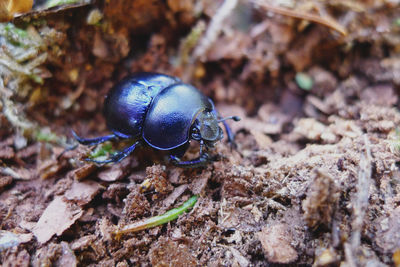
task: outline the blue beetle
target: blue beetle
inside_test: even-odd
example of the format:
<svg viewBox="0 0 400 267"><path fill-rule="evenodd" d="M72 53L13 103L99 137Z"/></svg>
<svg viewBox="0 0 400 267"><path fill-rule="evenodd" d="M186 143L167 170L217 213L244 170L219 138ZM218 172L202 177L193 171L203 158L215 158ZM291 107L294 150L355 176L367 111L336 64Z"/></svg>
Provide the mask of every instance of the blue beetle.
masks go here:
<svg viewBox="0 0 400 267"><path fill-rule="evenodd" d="M173 165L181 167L196 167L203 166L213 160L205 150L214 147L215 143L223 138L223 132L218 123L223 123L228 136L228 141L233 144L234 135L226 122L227 119L240 120L237 116L221 118L218 114L211 99L202 94L199 90L175 77L157 73L142 72L130 75L114 86L107 95L104 104L104 114L107 126L113 133L109 135L90 139L82 138L73 133L77 141L84 145L96 145L110 140L121 139L132 139L136 141L132 145L116 153L109 160L99 161L88 159L97 163L119 162L130 154L138 145L145 144L158 150L164 150L169 152L169 157ZM200 144L199 158L183 162L180 158L185 154L191 140L197 140Z"/></svg>

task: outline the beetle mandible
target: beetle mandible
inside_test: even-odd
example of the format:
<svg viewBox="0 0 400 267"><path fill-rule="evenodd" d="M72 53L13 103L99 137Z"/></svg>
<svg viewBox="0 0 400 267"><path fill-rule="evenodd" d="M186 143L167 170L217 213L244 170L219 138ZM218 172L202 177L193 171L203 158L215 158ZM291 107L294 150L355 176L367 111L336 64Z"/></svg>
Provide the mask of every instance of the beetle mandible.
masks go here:
<svg viewBox="0 0 400 267"><path fill-rule="evenodd" d="M164 150L169 152L169 158L172 164L181 167L197 167L205 165L213 160L207 152L217 142L223 138L223 132L218 123L223 122L230 143L234 144L234 136L226 121L227 119L240 120L237 116L221 118L218 114L211 99L207 97L194 87L184 83L178 78L158 73L143 72L130 75L115 85L106 96L103 111L108 129L113 132L112 134L95 138L82 138L73 133L77 141L84 145L96 145L110 140L121 139L134 139L134 144L116 153L106 160L102 161L86 159L98 163L119 162L130 154L139 145L146 144L158 150ZM189 146L190 140L197 140L200 145L199 157L188 161L181 160Z"/></svg>

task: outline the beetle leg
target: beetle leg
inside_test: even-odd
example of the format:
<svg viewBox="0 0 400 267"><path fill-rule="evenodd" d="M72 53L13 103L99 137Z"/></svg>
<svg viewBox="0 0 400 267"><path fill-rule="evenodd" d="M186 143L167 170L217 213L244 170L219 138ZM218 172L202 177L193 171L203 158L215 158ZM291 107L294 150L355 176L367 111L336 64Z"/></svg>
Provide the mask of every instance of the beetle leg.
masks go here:
<svg viewBox="0 0 400 267"><path fill-rule="evenodd" d="M178 167L185 168L191 168L202 167L213 161L214 161L214 159L210 157L207 153L203 152L198 158L191 160L187 161L183 161L179 158L177 156L171 155L169 157L172 164Z"/></svg>
<svg viewBox="0 0 400 267"><path fill-rule="evenodd" d="M235 136L233 132L225 120L221 122L223 123L226 132L227 134L228 142L230 143L231 147L232 148L236 148L236 144L234 140L235 138ZM210 103L212 104L213 110L218 119L222 119L222 118L219 114L215 107L215 105L211 99L209 98Z"/></svg>
<svg viewBox="0 0 400 267"><path fill-rule="evenodd" d="M119 151L115 154L110 157L111 158L103 161L95 160L88 158L84 160L88 161L100 164L112 163L117 163L124 159L125 158L134 151L135 148L139 145L139 141L137 141L137 142L121 151Z"/></svg>
<svg viewBox="0 0 400 267"><path fill-rule="evenodd" d="M199 144L200 142L200 146L199 153L201 156L203 154L204 142L203 140L200 140Z"/></svg>
<svg viewBox="0 0 400 267"><path fill-rule="evenodd" d="M105 136L93 138L83 138L79 137L72 129L72 133L74 137L80 144L85 145L92 146L90 145L95 145L106 142L106 141L113 140L118 138L116 135L112 134Z"/></svg>
<svg viewBox="0 0 400 267"><path fill-rule="evenodd" d="M235 135L228 124L224 119L222 122L224 126L227 136L228 142L230 145L232 151L232 148L235 148L235 150L237 146L234 139L235 139ZM222 119L222 118L217 112L218 119Z"/></svg>
<svg viewBox="0 0 400 267"><path fill-rule="evenodd" d="M233 132L229 126L226 121L221 122L223 123L225 130L227 134L228 141L234 149L235 147L236 149L236 144L234 140L235 138L235 136Z"/></svg>

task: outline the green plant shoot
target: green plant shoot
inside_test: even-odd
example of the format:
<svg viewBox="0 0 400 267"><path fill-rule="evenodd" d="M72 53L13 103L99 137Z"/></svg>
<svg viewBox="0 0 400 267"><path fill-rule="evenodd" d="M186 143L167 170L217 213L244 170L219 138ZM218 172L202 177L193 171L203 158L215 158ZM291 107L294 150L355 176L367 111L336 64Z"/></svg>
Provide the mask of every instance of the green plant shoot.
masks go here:
<svg viewBox="0 0 400 267"><path fill-rule="evenodd" d="M119 236L126 233L134 232L150 228L167 223L178 218L182 214L193 207L197 201L198 197L195 195L190 198L179 207L172 209L161 215L155 216L147 219L141 220L125 226L121 228L114 232L118 239Z"/></svg>

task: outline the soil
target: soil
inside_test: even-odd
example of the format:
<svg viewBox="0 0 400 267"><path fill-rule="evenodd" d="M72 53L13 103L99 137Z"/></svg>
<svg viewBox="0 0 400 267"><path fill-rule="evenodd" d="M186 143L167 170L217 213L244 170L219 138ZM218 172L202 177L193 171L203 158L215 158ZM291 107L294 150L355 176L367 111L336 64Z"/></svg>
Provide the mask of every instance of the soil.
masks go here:
<svg viewBox="0 0 400 267"><path fill-rule="evenodd" d="M400 7L396 1L250 1L117 1L83 1L48 9L35 2L32 12L14 17L13 23L1 29L0 85L0 263L4 266L208 266L400 266L400 152L399 113L400 71ZM240 115L241 122L228 121L235 135L235 147L224 139L210 152L219 159L202 168L178 168L169 163L164 152L145 147L139 149L119 163L99 165L83 160L91 155L103 159L128 145L130 140L89 147L76 144L70 129L86 138L109 134L102 112L103 99L112 86L125 76L136 71L152 71L176 76L193 85L215 101L218 112L223 116ZM159 226L116 236L115 231L124 226L162 214L181 205L194 195L199 196L196 205L175 219ZM199 145L193 141L184 159L197 158Z"/></svg>

